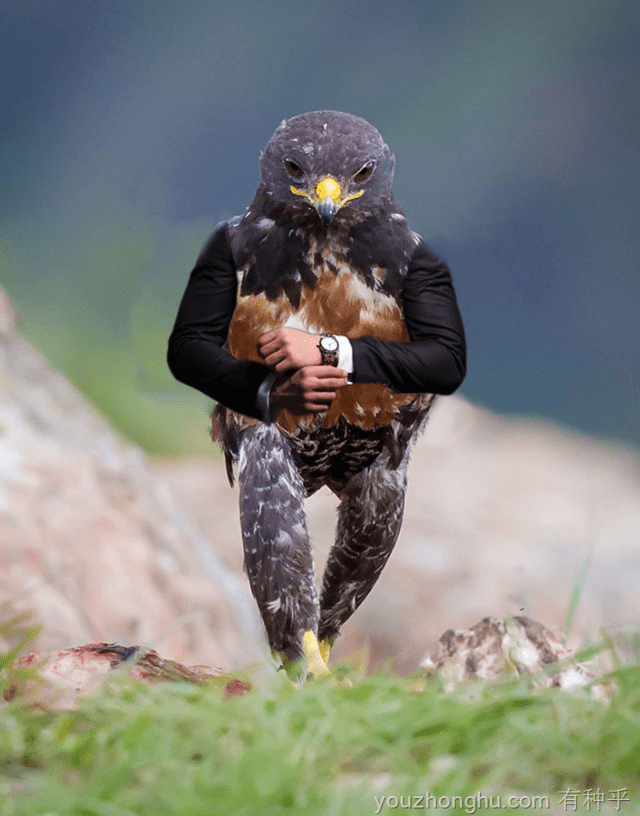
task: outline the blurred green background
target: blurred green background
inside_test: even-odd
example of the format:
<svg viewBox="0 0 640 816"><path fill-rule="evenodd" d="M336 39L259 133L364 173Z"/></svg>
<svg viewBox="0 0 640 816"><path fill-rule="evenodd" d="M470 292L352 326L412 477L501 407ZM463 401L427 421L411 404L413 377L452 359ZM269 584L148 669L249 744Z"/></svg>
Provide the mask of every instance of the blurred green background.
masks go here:
<svg viewBox="0 0 640 816"><path fill-rule="evenodd" d="M244 211L258 183L258 155L281 119L309 110L331 108L363 115L379 128L398 158L395 190L412 226L451 265L468 334L470 371L460 393L499 412L542 416L586 432L640 445L640 329L638 112L640 91L637 42L640 8L635 4L603 0L423 2L216 2L25 0L0 7L0 63L2 71L0 277L20 312L23 332L128 436L157 454L209 453L206 431L209 400L172 380L165 363L166 343L190 269L211 228L220 220Z"/></svg>

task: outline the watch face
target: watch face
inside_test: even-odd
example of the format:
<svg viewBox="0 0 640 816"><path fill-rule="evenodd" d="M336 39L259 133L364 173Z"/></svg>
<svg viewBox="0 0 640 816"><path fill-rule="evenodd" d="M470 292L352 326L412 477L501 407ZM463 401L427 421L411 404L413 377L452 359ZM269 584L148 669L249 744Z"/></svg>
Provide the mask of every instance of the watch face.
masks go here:
<svg viewBox="0 0 640 816"><path fill-rule="evenodd" d="M321 346L326 352L332 353L338 351L339 347L338 341L335 337L331 336L323 336L320 341Z"/></svg>

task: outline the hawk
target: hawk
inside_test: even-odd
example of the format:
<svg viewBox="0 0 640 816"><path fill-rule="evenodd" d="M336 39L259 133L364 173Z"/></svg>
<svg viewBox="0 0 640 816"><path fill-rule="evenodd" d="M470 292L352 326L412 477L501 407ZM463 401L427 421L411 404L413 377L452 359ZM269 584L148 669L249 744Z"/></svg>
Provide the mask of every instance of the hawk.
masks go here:
<svg viewBox="0 0 640 816"><path fill-rule="evenodd" d="M224 451L231 485L237 470L245 568L272 649L292 678L328 674L329 651L342 626L371 591L395 546L402 522L410 445L422 428L436 395L453 393L465 377L466 342L449 269L410 228L392 192L394 158L377 129L360 117L335 111L317 111L282 121L261 156L261 182L245 215L218 225L203 249L192 272L169 343L168 363L176 378L199 389L217 401L212 416L212 434ZM305 498L326 485L340 498L335 544L331 549L318 595L304 505ZM293 392L304 394L296 403Z"/></svg>

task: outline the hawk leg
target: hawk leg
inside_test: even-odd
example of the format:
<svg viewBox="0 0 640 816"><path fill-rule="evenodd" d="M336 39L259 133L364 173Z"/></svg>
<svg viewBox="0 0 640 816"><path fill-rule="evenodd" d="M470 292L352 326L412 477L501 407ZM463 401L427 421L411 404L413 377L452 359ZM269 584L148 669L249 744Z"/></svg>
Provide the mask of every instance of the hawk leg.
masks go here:
<svg viewBox="0 0 640 816"><path fill-rule="evenodd" d="M271 649L280 655L289 674L297 676L307 668L314 674L328 673L317 647L318 601L314 578L314 568L304 506L306 491L288 445L275 425L260 424L248 427L240 436L238 470L240 493L240 512L244 552L244 563L251 587L264 623Z"/></svg>
<svg viewBox="0 0 640 816"><path fill-rule="evenodd" d="M395 470L390 468L387 454L383 453L368 467L351 478L342 492L335 543L330 552L325 571L320 599L320 619L318 631L321 653L327 661L330 647L337 636L341 627L367 596L377 581L395 545L402 524L407 476L408 452Z"/></svg>

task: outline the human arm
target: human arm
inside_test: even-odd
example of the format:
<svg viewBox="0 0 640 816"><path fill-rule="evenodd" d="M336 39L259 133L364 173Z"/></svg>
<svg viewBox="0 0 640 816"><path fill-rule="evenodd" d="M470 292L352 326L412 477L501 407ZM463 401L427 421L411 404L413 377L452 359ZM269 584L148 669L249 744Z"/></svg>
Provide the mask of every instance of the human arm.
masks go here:
<svg viewBox="0 0 640 816"><path fill-rule="evenodd" d="M308 366L317 366L322 364L322 355L318 344L322 335L315 334L285 326L268 332L259 339L259 351L265 362L273 371L280 372L292 369L298 369ZM346 336L334 335L338 343L338 354L337 367L343 369L349 374L353 371L353 357L351 344Z"/></svg>
<svg viewBox="0 0 640 816"><path fill-rule="evenodd" d="M410 262L403 288L404 317L410 339L408 343L393 342L370 336L350 339L340 336L341 351L339 365L349 373L351 382L381 382L397 392L450 394L462 383L466 370L466 346L464 332L449 268L420 241ZM281 327L260 337L260 349L267 365L276 372L317 364L322 359L317 344L320 336L288 327Z"/></svg>
<svg viewBox="0 0 640 816"><path fill-rule="evenodd" d="M384 384L398 392L451 394L460 386L466 373L466 346L464 330L449 269L445 262L440 260L421 240L410 262L403 289L403 312L410 339L408 343L391 342L374 337L355 338L351 340L354 363L353 382L375 382Z"/></svg>
<svg viewBox="0 0 640 816"><path fill-rule="evenodd" d="M224 348L236 302L237 277L228 237L227 225L223 224L215 230L198 257L182 299L174 327L170 337L167 359L169 367L176 379L199 390L211 398L236 411L259 419L263 418L257 403L258 390L269 371L267 367L256 362L237 358Z"/></svg>
<svg viewBox="0 0 640 816"><path fill-rule="evenodd" d="M169 343L167 359L169 367L176 379L199 390L211 398L236 411L266 421L272 421L280 408L286 408L294 413L308 413L326 410L335 393L334 388L347 382L334 367L318 366L316 371L302 375L290 374L274 377L267 366L256 362L237 358L224 348L236 303L237 279L234 261L229 243L227 225L223 224L215 230L199 255L183 296Z"/></svg>

